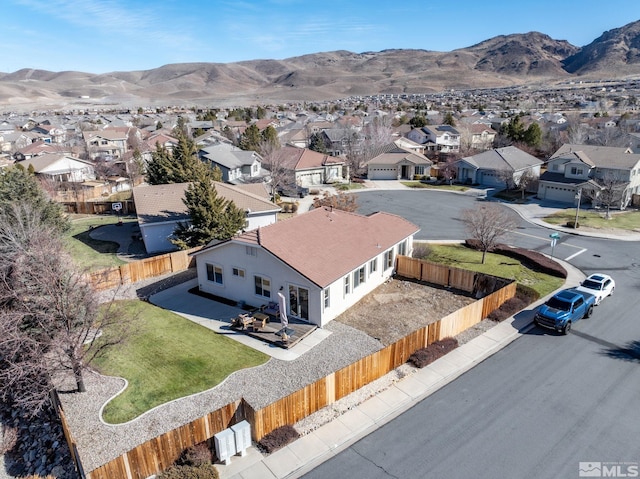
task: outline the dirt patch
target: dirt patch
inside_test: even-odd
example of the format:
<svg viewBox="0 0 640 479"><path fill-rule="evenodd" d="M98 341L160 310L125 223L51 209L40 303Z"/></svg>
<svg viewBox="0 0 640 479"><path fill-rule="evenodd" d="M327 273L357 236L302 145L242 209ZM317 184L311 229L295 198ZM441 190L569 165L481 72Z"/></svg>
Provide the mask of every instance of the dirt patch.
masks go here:
<svg viewBox="0 0 640 479"><path fill-rule="evenodd" d="M412 332L430 324L475 301L472 296L463 292L438 287L401 279L392 279L377 288L351 308L335 320L365 332L369 335L380 340L385 345L389 345Z"/></svg>

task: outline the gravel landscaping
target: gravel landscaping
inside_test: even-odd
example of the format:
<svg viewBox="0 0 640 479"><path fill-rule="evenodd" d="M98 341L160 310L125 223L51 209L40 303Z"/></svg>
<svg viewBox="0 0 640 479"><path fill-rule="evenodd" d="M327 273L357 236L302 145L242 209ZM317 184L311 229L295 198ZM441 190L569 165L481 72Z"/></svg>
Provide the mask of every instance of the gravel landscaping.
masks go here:
<svg viewBox="0 0 640 479"><path fill-rule="evenodd" d="M98 421L101 406L125 387L125 380L91 373L86 374L87 394L62 394L63 405L86 470L91 470L115 458L139 444L243 397L257 410L383 347L396 339L473 301L467 296L454 294L450 291L408 281L390 280L337 320L328 324L325 329L332 333L317 346L294 361L281 361L273 358L261 366L235 372L221 384L210 390L173 401L152 410L127 424L109 425ZM313 430L416 370L411 365L405 364L376 381L297 424L296 428L303 434ZM169 275L104 293L106 299L114 296L119 299L143 298L192 278L194 273L190 270L176 275ZM496 323L486 320L458 337L461 344L483 332ZM387 327L370 329L370 325L379 323ZM363 317L371 319L364 324L358 321Z"/></svg>

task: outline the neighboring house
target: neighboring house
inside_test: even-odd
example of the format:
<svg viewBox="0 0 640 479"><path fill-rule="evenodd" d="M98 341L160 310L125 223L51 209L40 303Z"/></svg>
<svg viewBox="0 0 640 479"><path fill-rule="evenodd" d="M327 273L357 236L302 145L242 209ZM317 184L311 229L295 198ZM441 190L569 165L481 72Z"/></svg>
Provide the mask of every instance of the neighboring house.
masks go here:
<svg viewBox="0 0 640 479"><path fill-rule="evenodd" d="M274 162L278 162L277 167L284 169L295 184L303 187L314 186L342 180L346 173L344 161L339 158L324 154L305 148L299 148L291 146L284 146L274 154Z"/></svg>
<svg viewBox="0 0 640 479"><path fill-rule="evenodd" d="M147 253L156 253L174 250L177 248L169 241L180 222L189 222L189 211L183 201L185 192L190 183L177 183L162 185L146 185L133 188L133 196L142 237ZM262 196L253 185L247 188L215 182L217 194L226 199L233 201L236 206L247 212L247 223L244 230L250 230L277 222L277 213L281 210L278 206L268 200L265 192Z"/></svg>
<svg viewBox="0 0 640 479"><path fill-rule="evenodd" d="M480 150L488 150L492 148L497 132L485 124L475 123L468 125L469 135L469 145L471 149Z"/></svg>
<svg viewBox="0 0 640 479"><path fill-rule="evenodd" d="M590 199L593 205L598 205L603 183L610 182L615 182L620 191L619 207L624 210L629 203L633 194L640 194L640 154L635 154L628 148L565 144L551 156L547 164L547 170L540 178L538 192L538 197L543 200L549 200L567 203L572 205L577 204L579 191L581 200Z"/></svg>
<svg viewBox="0 0 640 479"><path fill-rule="evenodd" d="M104 160L117 160L122 158L127 151L127 134L114 129L107 129L99 131L87 131L83 132L83 136L87 149L89 157L93 160L100 158Z"/></svg>
<svg viewBox="0 0 640 479"><path fill-rule="evenodd" d="M62 146L39 141L30 144L16 151L13 156L15 161L21 161L42 155L47 154L66 153L70 153L69 149Z"/></svg>
<svg viewBox="0 0 640 479"><path fill-rule="evenodd" d="M361 153L363 146L364 138L356 128L332 128L330 129L325 129L318 133L321 136L325 143L327 152L332 156L343 156L351 154L357 154Z"/></svg>
<svg viewBox="0 0 640 479"><path fill-rule="evenodd" d="M460 133L453 127L449 125L428 125L421 128L415 128L407 133L407 138L415 142L425 146L426 150L431 151L436 151L446 153L457 152L460 148Z"/></svg>
<svg viewBox="0 0 640 479"><path fill-rule="evenodd" d="M200 159L221 169L222 175L222 180L234 184L254 182L267 177L268 173L262 169L262 162L263 160L259 154L253 151L244 150L227 143L220 143L200 149L198 153Z"/></svg>
<svg viewBox="0 0 640 479"><path fill-rule="evenodd" d="M375 153L375 156L366 162L367 176L368 180L388 180L413 179L415 175L425 175L430 176L431 172L432 161L422 154L399 145L404 142L398 140L388 144Z"/></svg>
<svg viewBox="0 0 640 479"><path fill-rule="evenodd" d="M87 161L72 156L67 154L45 154L15 163L22 165L26 170L31 165L37 175L54 182L60 183L65 182L71 182L76 183L95 179L95 174L93 164Z"/></svg>
<svg viewBox="0 0 640 479"><path fill-rule="evenodd" d="M455 162L456 172L456 181L461 183L476 184L501 188L510 187L505 183L517 184L521 175L526 171L530 171L536 179L540 176L542 161L527 153L513 146L493 149L468 157L463 158Z"/></svg>
<svg viewBox="0 0 640 479"><path fill-rule="evenodd" d="M380 212L368 216L322 207L280 222L238 236L195 253L199 287L201 291L253 306L259 306L277 300L277 293L282 290L287 300L286 311L288 315L322 327L352 306L392 276L397 255L410 255L413 247L413 237L420 230L417 226L398 216Z"/></svg>

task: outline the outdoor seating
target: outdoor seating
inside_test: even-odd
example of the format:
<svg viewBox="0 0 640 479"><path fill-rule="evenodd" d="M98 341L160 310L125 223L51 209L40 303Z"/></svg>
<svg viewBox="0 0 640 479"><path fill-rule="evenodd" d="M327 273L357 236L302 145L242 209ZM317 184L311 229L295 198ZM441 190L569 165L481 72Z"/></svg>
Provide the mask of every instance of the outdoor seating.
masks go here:
<svg viewBox="0 0 640 479"><path fill-rule="evenodd" d="M246 329L247 326L253 323L254 319L251 315L247 314L239 314L235 319L234 317L231 323L231 327L235 328Z"/></svg>
<svg viewBox="0 0 640 479"><path fill-rule="evenodd" d="M269 315L269 316L278 317L279 313L279 304L276 302L270 302L266 305L264 305L260 308L263 313Z"/></svg>

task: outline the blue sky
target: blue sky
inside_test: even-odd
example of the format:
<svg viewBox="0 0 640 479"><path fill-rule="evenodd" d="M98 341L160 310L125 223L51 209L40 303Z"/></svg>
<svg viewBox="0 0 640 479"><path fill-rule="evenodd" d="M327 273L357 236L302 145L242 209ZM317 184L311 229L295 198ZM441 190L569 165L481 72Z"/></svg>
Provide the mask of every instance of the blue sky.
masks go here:
<svg viewBox="0 0 640 479"><path fill-rule="evenodd" d="M176 0L2 0L0 7L3 43L0 65L0 72L11 72L24 68L36 68L54 71L75 70L96 73L150 69L171 63L194 62L231 62L256 59L281 59L322 51L347 50L357 53L395 48L410 48L445 51L466 47L497 35L538 31L579 46L586 45L606 31L640 19L640 0L538 0L531 2L516 0L461 0L445 2L370 0L264 0L260 1Z"/></svg>

